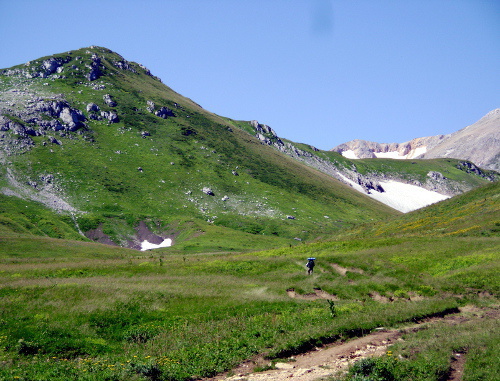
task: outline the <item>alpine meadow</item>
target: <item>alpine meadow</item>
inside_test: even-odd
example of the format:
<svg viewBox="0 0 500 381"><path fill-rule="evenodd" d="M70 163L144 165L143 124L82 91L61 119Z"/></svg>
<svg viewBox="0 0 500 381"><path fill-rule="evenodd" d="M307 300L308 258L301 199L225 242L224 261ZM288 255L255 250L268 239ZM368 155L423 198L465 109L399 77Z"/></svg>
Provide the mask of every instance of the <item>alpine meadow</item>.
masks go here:
<svg viewBox="0 0 500 381"><path fill-rule="evenodd" d="M495 380L500 373L499 358L500 176L494 169L480 167L468 158L434 157L428 159L354 158L279 137L271 127L256 121L242 121L216 115L166 86L143 65L129 61L109 49L93 46L29 61L0 71L0 380L126 380L179 381L209 379L251 380L259 375L270 380L282 363L292 367L298 355L341 344L379 332L394 330L399 336L382 355L353 357L340 368L321 366L323 380ZM309 275L305 266L307 258L315 258L315 269ZM490 123L498 128L497 112ZM247 371L235 371L244 363Z"/></svg>

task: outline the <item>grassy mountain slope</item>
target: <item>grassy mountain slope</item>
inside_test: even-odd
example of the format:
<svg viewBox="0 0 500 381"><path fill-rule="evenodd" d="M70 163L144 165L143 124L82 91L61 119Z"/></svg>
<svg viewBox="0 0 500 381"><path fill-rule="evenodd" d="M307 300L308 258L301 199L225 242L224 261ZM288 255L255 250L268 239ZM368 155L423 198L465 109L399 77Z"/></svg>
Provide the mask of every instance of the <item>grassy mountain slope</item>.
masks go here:
<svg viewBox="0 0 500 381"><path fill-rule="evenodd" d="M400 216L397 218L374 224L368 224L356 229L344 233L350 235L361 234L365 237L380 237L389 236L393 237L418 236L453 237L466 237L470 236L483 237L498 236L500 229L500 183L493 183L475 189L464 194L441 202L430 207Z"/></svg>
<svg viewBox="0 0 500 381"><path fill-rule="evenodd" d="M364 334L378 327L398 326L430 316L450 313L466 305L469 312L462 315L459 326L423 329L415 338L409 333L393 350L394 361L387 356L378 360L376 369L406 380L440 380L445 377L457 352L466 356L464 379L495 379L497 367L499 332L492 314L498 307L500 253L498 184L493 184L427 208L335 236L328 241L252 253L199 254L188 256L158 251L147 253L92 243L35 237L53 251L47 255L33 247L23 251L4 252L0 260L0 323L0 378L9 379L93 380L98 379L143 380L185 380L213 375L259 353L266 353L269 358L285 357L333 341ZM305 258L317 257L317 265L312 276L305 274ZM325 296L334 298L333 306L324 300Z"/></svg>
<svg viewBox="0 0 500 381"><path fill-rule="evenodd" d="M27 201L11 196L0 195L0 235L4 237L9 236L17 236L21 234L30 235L46 236L56 238L74 240L84 240L84 238L74 230L74 223L69 215L59 215L48 209L42 205L31 201Z"/></svg>
<svg viewBox="0 0 500 381"><path fill-rule="evenodd" d="M104 48L92 47L40 59L2 72L0 89L5 100L1 111L10 128L3 132L0 142L3 148L2 186L14 194L51 204L53 198L68 202L80 226L102 229L111 240L124 245L134 234L134 228L139 221L146 220L157 233L172 231L172 226L180 227L188 219L205 226L207 222L222 228L273 237L310 239L324 233L367 220L385 218L395 212L358 194L332 178L293 160L259 141L239 127L241 123L217 116L171 90L145 69ZM76 122L77 127L70 127L62 113L57 114L49 104L63 103L70 111L87 118ZM42 71L54 61L57 71ZM95 103L99 109L87 111L87 105ZM89 81L89 76L97 70L99 77ZM167 114L165 118L155 115L162 110ZM202 188L210 188L212 195L204 193ZM109 112L116 114L117 118L108 119ZM106 95L116 103L105 102ZM44 200L42 192L50 194Z"/></svg>

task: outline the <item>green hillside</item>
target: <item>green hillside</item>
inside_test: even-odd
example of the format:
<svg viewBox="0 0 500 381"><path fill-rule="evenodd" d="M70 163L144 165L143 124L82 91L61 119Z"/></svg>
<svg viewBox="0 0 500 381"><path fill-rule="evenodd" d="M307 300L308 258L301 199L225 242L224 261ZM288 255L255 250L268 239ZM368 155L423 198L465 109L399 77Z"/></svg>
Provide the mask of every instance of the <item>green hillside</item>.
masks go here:
<svg viewBox="0 0 500 381"><path fill-rule="evenodd" d="M0 236L5 237L16 237L22 234L44 236L63 239L86 240L74 230L74 223L69 215L59 215L42 205L31 201L26 201L14 196L6 196L0 194Z"/></svg>
<svg viewBox="0 0 500 381"><path fill-rule="evenodd" d="M409 213L387 221L364 225L358 229L349 230L343 233L350 237L358 235L362 237L400 237L411 236L456 237L493 237L498 236L500 229L500 207L499 203L500 193L500 183L492 183L475 189L462 195L441 202L426 208Z"/></svg>
<svg viewBox="0 0 500 381"><path fill-rule="evenodd" d="M264 144L240 127L243 123L216 116L171 90L141 67L104 48L92 47L40 59L2 72L0 87L4 98L14 106L2 110L4 121L13 128L2 133L3 163L1 185L15 193L50 205L52 196L65 201L82 229L98 228L116 243L121 244L135 235L134 229L140 221L145 221L157 233L171 232L177 237L187 220L217 233L234 235L233 231L281 238L275 243L296 243L293 239L308 240L363 221L384 218L398 213L351 190L330 177L300 163ZM66 123L63 113L54 115L54 103L68 108L74 117L76 126ZM49 75L37 71L55 61L59 70ZM91 81L86 78L97 66L101 76ZM116 113L117 119L110 120L102 113ZM163 109L169 115L165 118L155 115ZM94 104L100 109L87 111L88 104ZM235 249L223 243L220 250ZM110 105L104 99L106 94L115 104ZM43 192L51 194L47 201L42 199ZM210 188L210 194L203 193L203 188ZM207 228L207 223L222 229Z"/></svg>
<svg viewBox="0 0 500 381"><path fill-rule="evenodd" d="M443 380L457 351L467 354L464 378L491 380L496 376L500 337L494 317L498 310L500 250L498 184L493 184L421 210L331 237L330 241L244 254L231 253L184 255L155 252L147 253L92 243L23 235L17 240L1 239L2 255L0 259L0 296L2 301L0 333L0 379L74 380L184 380L215 375L257 354L265 353L269 360L284 357L337 340L366 334L378 327L401 327L429 316L447 315L467 306L460 315L462 323L456 326L432 325L414 334L408 334L390 350L394 357L375 358L365 372L380 372L400 380ZM305 257L316 256L317 265L312 276L305 274ZM446 226L445 230L436 233L434 225ZM333 306L324 300L325 295L335 300ZM422 223L432 217L433 226Z"/></svg>

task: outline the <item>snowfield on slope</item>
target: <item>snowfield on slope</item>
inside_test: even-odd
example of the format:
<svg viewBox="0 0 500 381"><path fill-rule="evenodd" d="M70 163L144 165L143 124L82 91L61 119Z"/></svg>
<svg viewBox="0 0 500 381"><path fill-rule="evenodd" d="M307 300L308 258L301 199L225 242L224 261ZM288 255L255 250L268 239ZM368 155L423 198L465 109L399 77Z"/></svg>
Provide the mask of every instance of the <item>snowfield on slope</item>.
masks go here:
<svg viewBox="0 0 500 381"><path fill-rule="evenodd" d="M150 243L149 241L145 240L141 243L141 249L139 250L143 251L172 246L172 241L169 237L159 244Z"/></svg>
<svg viewBox="0 0 500 381"><path fill-rule="evenodd" d="M406 213L449 198L450 196L444 195L437 192L427 190L418 186L404 183L392 180L386 181L380 181L379 183L386 192L371 191L368 195L361 186L346 177L341 175L344 180L355 189L401 212Z"/></svg>

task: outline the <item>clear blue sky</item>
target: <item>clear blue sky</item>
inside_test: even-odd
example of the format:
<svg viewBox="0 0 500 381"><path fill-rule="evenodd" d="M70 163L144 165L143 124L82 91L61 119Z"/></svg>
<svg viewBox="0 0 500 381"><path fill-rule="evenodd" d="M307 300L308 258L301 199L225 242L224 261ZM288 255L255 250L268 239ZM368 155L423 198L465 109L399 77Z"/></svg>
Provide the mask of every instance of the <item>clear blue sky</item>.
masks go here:
<svg viewBox="0 0 500 381"><path fill-rule="evenodd" d="M380 142L404 142L416 137L450 133L471 124L493 109L500 107L500 0L343 0L145 0L141 1L121 0L0 0L0 67L5 68L44 56L93 45L108 47L130 60L144 64L167 85L217 114L241 120L256 119L274 128L281 137L327 149L353 139L362 139Z"/></svg>

